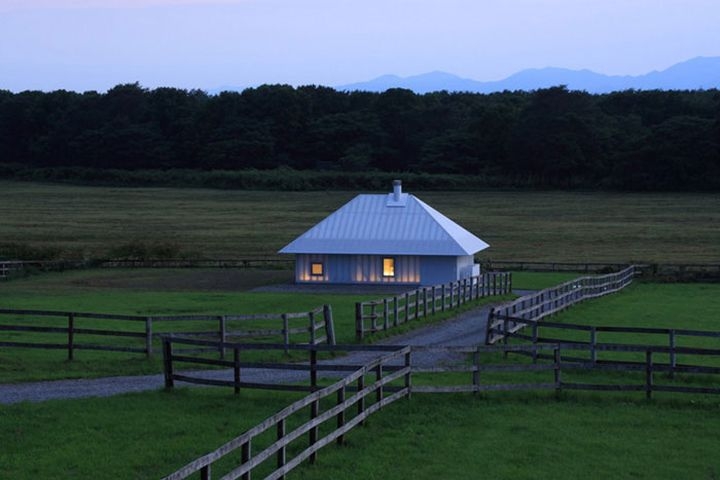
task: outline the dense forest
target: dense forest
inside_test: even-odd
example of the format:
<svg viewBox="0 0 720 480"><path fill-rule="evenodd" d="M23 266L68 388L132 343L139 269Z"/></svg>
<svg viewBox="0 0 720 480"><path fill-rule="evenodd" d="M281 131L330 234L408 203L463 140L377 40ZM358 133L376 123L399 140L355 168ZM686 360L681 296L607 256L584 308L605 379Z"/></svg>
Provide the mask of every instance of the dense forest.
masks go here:
<svg viewBox="0 0 720 480"><path fill-rule="evenodd" d="M106 92L0 92L0 176L8 177L33 170L94 171L191 171L201 175L215 170L237 171L282 169L283 174L312 170L360 176L391 171L486 179L487 184L563 188L581 187L641 190L720 190L720 91L624 91L599 96L558 87L528 92L485 94L439 92L420 95L399 88L380 93L344 92L325 87L272 85L211 96L202 91L169 88L145 89L137 84L123 84Z"/></svg>

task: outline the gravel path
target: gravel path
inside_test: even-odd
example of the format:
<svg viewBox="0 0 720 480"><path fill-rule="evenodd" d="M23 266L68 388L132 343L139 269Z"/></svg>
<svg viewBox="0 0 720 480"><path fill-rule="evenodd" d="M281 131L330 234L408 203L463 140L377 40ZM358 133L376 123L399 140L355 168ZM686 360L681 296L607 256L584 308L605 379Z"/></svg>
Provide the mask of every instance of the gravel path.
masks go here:
<svg viewBox="0 0 720 480"><path fill-rule="evenodd" d="M24 401L37 402L55 399L65 399L91 397L105 397L123 393L155 390L164 387L164 379L162 374L143 376L110 377L94 379L48 381L19 384L8 384L0 385L0 404L10 404ZM476 345L484 343L487 318L490 307L486 306L462 314L446 321L420 328L404 334L376 342L376 344L395 345L420 345L424 346L441 345ZM248 368L242 370L242 381L266 383L297 382L307 378L308 372L298 372ZM419 366L438 365L454 360L458 355L438 352L415 352L412 357L412 363ZM377 352L351 352L346 356L322 362L326 364L354 365L363 364L381 354ZM232 371L228 370L190 372L193 376L198 375L209 378L232 380ZM332 372L328 372L323 376L333 376Z"/></svg>

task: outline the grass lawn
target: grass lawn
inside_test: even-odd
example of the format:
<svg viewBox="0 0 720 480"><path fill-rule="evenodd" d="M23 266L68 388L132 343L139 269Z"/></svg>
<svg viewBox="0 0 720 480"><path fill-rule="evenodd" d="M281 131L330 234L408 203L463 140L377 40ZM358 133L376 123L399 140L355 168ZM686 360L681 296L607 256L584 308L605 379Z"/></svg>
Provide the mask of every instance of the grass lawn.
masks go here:
<svg viewBox="0 0 720 480"><path fill-rule="evenodd" d="M35 404L25 403L0 407L0 478L31 479L47 478L110 479L124 478L156 479L168 474L197 457L217 447L285 407L302 395L244 391L238 397L226 389L207 389L197 388L122 395L105 398L53 401Z"/></svg>
<svg viewBox="0 0 720 480"><path fill-rule="evenodd" d="M138 315L232 314L304 312L329 303L332 308L337 343L355 343L355 302L388 296L378 293L359 295L307 293L275 293L246 291L275 273L258 270L233 271L232 276L238 284L223 283L225 290L216 290L212 284L201 290L208 276L219 282L223 270L103 270L75 271L37 275L0 284L1 308L10 308ZM48 350L12 348L0 348L0 383L70 378L86 378L115 375L157 374L162 371L160 342L156 341L154 347L155 355L150 360L141 354L77 350L73 361L68 361L66 349ZM389 333L397 334L431 322L437 322L484 303L501 301L497 296L466 304L459 309L412 321ZM144 323L107 320L76 319L75 328L102 328L144 332ZM155 333L175 331L209 331L218 328L215 322L156 322L153 327ZM67 327L67 319L63 317L16 317L1 315L0 323ZM61 343L66 341L65 334L45 334L18 332L3 332L2 337L10 341ZM77 334L75 342L123 345L144 348L144 339L122 339L115 337L98 337ZM281 325L279 320L237 324L235 328L256 327L278 329ZM283 343L280 335L273 337L264 337L261 341ZM305 327L304 319L290 322L291 327ZM306 342L307 336L297 335L291 341ZM263 358L263 360L280 360L283 354L278 352L278 358Z"/></svg>
<svg viewBox="0 0 720 480"><path fill-rule="evenodd" d="M235 258L250 254L272 254L359 193L384 193L373 192L269 192L158 188L119 188L55 185L1 181L0 186L0 243L20 243L35 247L62 248L66 257L106 257L114 248L136 242L171 243L186 255L214 258ZM534 192L417 192L408 184L408 190L487 241L492 247L481 254L486 258L514 260L622 262L635 261L660 262L720 262L720 197L714 194Z"/></svg>
<svg viewBox="0 0 720 480"><path fill-rule="evenodd" d="M540 395L502 396L491 398L444 394L440 395L416 395L409 401L398 402L371 418L367 427L352 431L344 448L331 447L321 452L317 465L304 467L289 477L307 480L340 479L435 479L439 478L542 479L612 478L617 479L714 479L720 477L720 457L716 453L720 445L720 416L717 403L690 404L688 399L680 403L635 401L606 395L601 399L582 399L578 396L566 396L563 401Z"/></svg>
<svg viewBox="0 0 720 480"><path fill-rule="evenodd" d="M720 446L718 401L681 399L646 402L611 394L596 398L564 394L558 401L551 395L531 394L476 396L470 394L416 395L408 401L399 401L370 418L366 426L351 431L344 447L330 446L319 452L318 463L295 470L288 478L317 479L391 478L396 479L474 478L519 479L551 478L566 479L587 478L712 479L720 475L720 458L716 453ZM52 478L160 478L233 438L294 401L297 395L245 391L236 397L226 389L193 389L123 395L102 399L89 399L0 406L0 477L21 479ZM257 452L270 441L273 433L252 447ZM230 467L228 463L217 465L215 474Z"/></svg>

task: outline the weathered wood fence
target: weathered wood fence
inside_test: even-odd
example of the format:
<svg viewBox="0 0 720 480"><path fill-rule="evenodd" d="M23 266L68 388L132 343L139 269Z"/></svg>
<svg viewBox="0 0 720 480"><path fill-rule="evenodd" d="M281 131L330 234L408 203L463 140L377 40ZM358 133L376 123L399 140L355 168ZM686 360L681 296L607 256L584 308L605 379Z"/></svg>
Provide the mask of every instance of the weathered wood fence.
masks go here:
<svg viewBox="0 0 720 480"><path fill-rule="evenodd" d="M356 335L357 340L362 340L366 335L388 330L415 319L422 318L459 307L470 301L487 296L509 294L512 290L512 274L508 272L489 272L484 274L444 284L428 287L422 287L407 292L403 294L372 301L357 302L355 315Z"/></svg>
<svg viewBox="0 0 720 480"><path fill-rule="evenodd" d="M520 329L524 328L526 324L521 322L514 322L509 318L518 318L532 320L539 320L585 300L598 297L619 291L631 283L635 273L635 266L630 266L619 272L605 275L581 277L519 298L501 306L491 309L487 323L486 344L493 344L504 337L505 332L513 333Z"/></svg>
<svg viewBox="0 0 720 480"><path fill-rule="evenodd" d="M692 347L682 347L678 346L681 339L686 337L699 338L711 338L720 339L720 331L704 331L687 329L644 327L599 326L531 320L514 317L500 316L496 315L496 319L525 325L532 331L528 336L520 331L508 332L503 336L503 343L507 345L510 338L528 342L534 345L546 343L562 343L582 346L588 353L588 357L584 358L569 357L564 359L575 361L587 361L593 363L618 363L612 359L598 359L598 352L608 348L612 351L620 351L628 342L619 343L599 342L599 334L613 333L613 338L621 337L625 334L632 334L631 340L648 336L656 339L663 338L658 342L658 347L666 346L672 374L678 366L677 355ZM587 340L561 338L557 336L544 336L540 334L547 330L551 330L563 332L587 332ZM543 356L533 355L534 362Z"/></svg>
<svg viewBox="0 0 720 480"><path fill-rule="evenodd" d="M410 395L410 347L402 347L379 357L362 366L352 367L353 372L338 382L316 391L291 405L213 451L193 461L165 478L167 480L180 480L195 475L207 480L212 478L212 468L215 463L231 455L239 465L224 475L222 479L250 479L252 474L262 465L275 459L275 467L264 479L280 479L306 459L313 463L320 449L334 442L342 444L347 433L364 422L366 418L385 406ZM275 441L258 451L253 451L259 436L272 429L276 432ZM289 418L306 415L309 408L309 419L301 425L288 432ZM307 434L306 447L293 457L288 459L289 446L303 445ZM335 421L335 427L320 439L319 434L320 426ZM169 338L164 341L164 349L170 349L168 355L172 357L172 343L184 341ZM226 345L233 350L236 364L239 350L248 347L239 345ZM331 400L335 405L321 412L321 400ZM321 346L309 346L307 350L316 356ZM317 386L316 379L310 385L311 390L315 390ZM281 345L273 346L263 345L272 349L285 348ZM375 379L366 385L368 374ZM242 384L239 380L234 385L237 390ZM400 366L390 365L399 361L405 364ZM404 382L398 386L390 386L394 382ZM299 346L292 346L293 349L306 348Z"/></svg>
<svg viewBox="0 0 720 480"><path fill-rule="evenodd" d="M211 479L213 464L232 454L240 464L220 478L225 479L249 478L257 467L275 456L278 467L264 478L281 478L306 459L314 462L319 449L335 441L342 443L345 434L383 406L415 393L443 393L536 390L553 390L558 393L565 390L608 391L641 391L650 399L654 392L698 394L720 394L716 377L706 386L693 385L685 376L681 383L656 382L657 374L668 373L699 374L700 382L713 375L720 375L720 367L694 364L675 365L658 361L659 356L678 355L720 359L720 349L613 344L595 344L594 350L606 352L635 352L644 356L644 362L624 362L603 363L577 359L577 355L567 356L562 352L590 351L591 345L568 343L485 346L389 346L355 345L331 346L293 345L293 349L307 350L311 356L308 364L264 364L260 367L294 371L305 370L310 372L308 385L298 385L298 381L288 385L247 383L241 381L241 368L251 367L258 368L258 364L240 362L240 358L244 349L279 350L283 345L241 344L223 344L224 348L233 349L233 362L218 363L215 359L212 364L233 368L233 381L206 380L173 373L173 363L195 360L173 354L173 344L191 345L205 342L201 340L165 337L163 347L166 369L166 386L172 388L177 381L234 387L236 392L241 388L263 388L314 392L215 450L193 461L165 478L169 480L184 479L196 474L202 479ZM317 351L372 351L381 355L362 366L317 364ZM566 374L587 371L640 372L642 380L620 383L616 375L606 383L589 382L565 381ZM412 355L423 352L448 353L471 358L471 362L430 367L412 365ZM350 375L328 387L318 390L317 375L318 370L353 371ZM468 373L467 383L448 385L444 380L435 384L428 380L433 374ZM496 362L509 352L522 353L535 358L550 358L549 362L518 363ZM256 454L252 453L254 438L273 428L277 431L276 440ZM287 433L287 418L310 406L309 421ZM307 447L291 459L287 459L287 446L308 434ZM322 438L318 438L318 426L335 418L337 427ZM329 399L336 395L333 406L320 414L320 400ZM422 385L415 385L412 376L419 374L425 375ZM518 374L519 382L508 381L508 375ZM374 375L374 383L366 384L366 375ZM357 406L355 417L349 420L353 406ZM551 377L535 379L547 371ZM367 407L365 401L374 398L375 403ZM503 377L492 377L500 372ZM348 392L357 392L348 398Z"/></svg>
<svg viewBox="0 0 720 480"><path fill-rule="evenodd" d="M485 260L482 267L491 270L503 270L549 272L564 272L605 273L623 270L628 267L629 263L597 262L553 262L493 260ZM636 276L654 278L667 276L685 279L720 278L720 263L662 263L640 262L634 264L636 271Z"/></svg>
<svg viewBox="0 0 720 480"><path fill-rule="evenodd" d="M10 278L15 274L22 271L24 267L24 263L20 261L0 261L0 280L4 280Z"/></svg>
<svg viewBox="0 0 720 480"><path fill-rule="evenodd" d="M665 392L703 394L720 394L716 376L705 386L692 386L687 382L673 385L655 382L655 374L666 373L670 377L676 373L699 374L698 379L703 380L706 375L720 375L720 367L695 364L675 365L657 361L658 357L681 354L686 357L714 358L716 365L720 359L720 349L677 347L672 348L662 346L618 344L597 344L594 351L636 353L645 357L643 362L617 360L610 362L591 362L573 355L565 356L563 352L591 351L590 345L574 343L548 343L548 344L463 347L413 347L412 353L422 350L429 350L469 354L472 359L471 364L424 368L411 367L411 374L430 373L466 372L470 374L469 383L460 385L413 385L410 393L446 393L553 389L558 393L563 390L614 391L644 391L647 398L651 398L653 392ZM589 370L603 372L644 372L643 381L636 383L620 383L615 376L607 383L563 382L563 372L576 372ZM520 383L481 383L484 376L490 373L517 374L544 371L552 372L552 377L546 381L528 383L526 376ZM501 353L505 354L513 352L539 358L548 358L551 362L515 363L482 363L480 353Z"/></svg>
<svg viewBox="0 0 720 480"><path fill-rule="evenodd" d="M327 304L308 312L272 314L216 315L139 316L127 315L34 310L0 309L0 332L22 332L23 337L27 334L44 338L49 334L63 336L62 342L32 341L13 341L6 335L0 339L0 346L26 348L67 350L68 359L73 360L75 350L90 350L137 353L153 356L153 339L160 336L158 322L181 324L195 324L192 330L174 332L180 334L214 338L222 342L238 338L279 336L287 350L294 335L308 335L300 341L312 344L326 343L335 344L335 336L332 309ZM46 318L52 325L37 325L37 317ZM216 328L209 330L201 328L207 324L214 324ZM118 339L136 339L133 343L128 344ZM225 350L216 347L221 357L225 357ZM268 329L265 324L270 322L278 327ZM164 333L173 333L173 328L163 328ZM98 337L113 338L104 342L99 341ZM32 321L16 322L18 317ZM82 336L86 341L78 341L78 336ZM115 329L109 323L119 325ZM87 342L92 338L92 343Z"/></svg>

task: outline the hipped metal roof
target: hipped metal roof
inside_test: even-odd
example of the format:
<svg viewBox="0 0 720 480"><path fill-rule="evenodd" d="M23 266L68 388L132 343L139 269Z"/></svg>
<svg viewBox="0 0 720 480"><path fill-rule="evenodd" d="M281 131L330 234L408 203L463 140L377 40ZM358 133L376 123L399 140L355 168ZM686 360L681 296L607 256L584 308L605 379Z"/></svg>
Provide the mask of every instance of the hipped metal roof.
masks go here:
<svg viewBox="0 0 720 480"><path fill-rule="evenodd" d="M488 247L488 244L442 214L412 195L402 193L399 201L391 195L359 195L313 227L282 249L278 253L299 254L350 254L455 256L472 255Z"/></svg>

